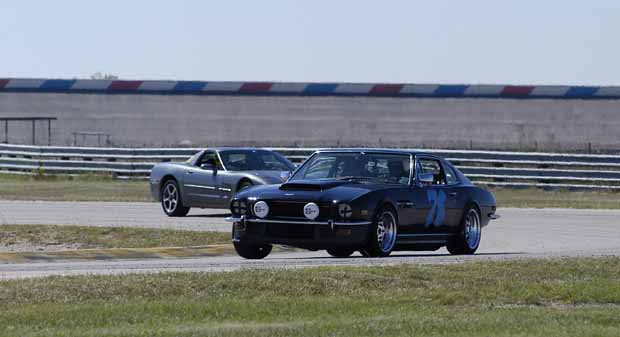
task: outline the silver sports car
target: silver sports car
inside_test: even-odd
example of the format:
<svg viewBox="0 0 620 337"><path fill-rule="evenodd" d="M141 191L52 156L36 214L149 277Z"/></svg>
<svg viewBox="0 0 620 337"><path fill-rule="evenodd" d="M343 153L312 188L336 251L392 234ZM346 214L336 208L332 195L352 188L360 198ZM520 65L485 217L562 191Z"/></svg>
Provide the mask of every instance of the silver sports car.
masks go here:
<svg viewBox="0 0 620 337"><path fill-rule="evenodd" d="M228 209L231 198L236 192L254 185L264 185L281 183L286 180L295 167L291 162L281 155L269 150L250 148L213 148L199 152L184 162L168 162L156 164L152 169L150 177L150 187L153 198L161 203L163 211L169 216L185 216L189 211L191 207Z"/></svg>

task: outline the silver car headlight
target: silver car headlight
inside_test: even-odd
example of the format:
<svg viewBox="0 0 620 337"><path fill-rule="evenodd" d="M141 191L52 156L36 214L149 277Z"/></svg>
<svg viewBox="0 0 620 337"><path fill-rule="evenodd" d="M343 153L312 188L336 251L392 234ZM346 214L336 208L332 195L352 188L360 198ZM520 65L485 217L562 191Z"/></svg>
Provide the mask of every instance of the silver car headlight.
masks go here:
<svg viewBox="0 0 620 337"><path fill-rule="evenodd" d="M269 207L267 203L264 201L259 201L255 203L253 207L253 214L260 218L264 218L268 215L269 211Z"/></svg>

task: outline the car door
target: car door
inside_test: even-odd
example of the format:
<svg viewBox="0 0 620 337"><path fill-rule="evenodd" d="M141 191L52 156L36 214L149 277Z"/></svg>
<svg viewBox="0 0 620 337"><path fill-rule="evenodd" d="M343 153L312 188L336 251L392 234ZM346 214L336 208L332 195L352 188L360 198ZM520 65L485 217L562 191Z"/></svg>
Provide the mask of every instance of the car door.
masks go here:
<svg viewBox="0 0 620 337"><path fill-rule="evenodd" d="M431 208L432 204L427 196L427 191L428 187L422 184L417 179L421 172L416 158L413 165L414 173L414 178L407 190L404 196L397 200L399 211L399 236L405 238L424 233L429 232L428 228L424 225L428 214Z"/></svg>
<svg viewBox="0 0 620 337"><path fill-rule="evenodd" d="M217 206L221 204L221 192L218 188L217 183L217 176L220 164L215 151L205 151L202 156L197 160L195 165L186 169L184 180L185 200L188 206L200 207Z"/></svg>
<svg viewBox="0 0 620 337"><path fill-rule="evenodd" d="M467 200L466 189L461 184L450 163L446 161L441 162L445 178L445 186L443 187L446 192L446 214L444 224L452 231L458 231L463 214L465 204Z"/></svg>
<svg viewBox="0 0 620 337"><path fill-rule="evenodd" d="M422 182L418 179L416 184L413 188L414 209L415 213L413 217L416 233L446 233L452 231L448 225L447 213L452 191L446 188L446 183L445 174L440 160L436 158L420 156L416 161L416 168L418 177L423 174L433 174L433 182Z"/></svg>

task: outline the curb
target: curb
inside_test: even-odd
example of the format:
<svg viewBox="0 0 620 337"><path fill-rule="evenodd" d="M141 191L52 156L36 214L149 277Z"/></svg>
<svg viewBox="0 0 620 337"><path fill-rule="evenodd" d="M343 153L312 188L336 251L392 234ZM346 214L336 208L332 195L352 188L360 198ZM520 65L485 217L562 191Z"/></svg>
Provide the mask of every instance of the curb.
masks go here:
<svg viewBox="0 0 620 337"><path fill-rule="evenodd" d="M135 259L174 258L199 257L220 256L234 254L234 249L232 244L220 244L216 245L187 247L167 247L145 248L122 248L100 249L88 249L52 252L28 252L0 253L0 263L18 263L41 262L50 262L68 260L96 260Z"/></svg>

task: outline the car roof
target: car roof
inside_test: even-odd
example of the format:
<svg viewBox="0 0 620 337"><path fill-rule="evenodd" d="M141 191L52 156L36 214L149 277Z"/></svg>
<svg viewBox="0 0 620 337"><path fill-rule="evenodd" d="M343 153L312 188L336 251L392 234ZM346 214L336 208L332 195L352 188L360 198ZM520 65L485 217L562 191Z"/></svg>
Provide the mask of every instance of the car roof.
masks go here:
<svg viewBox="0 0 620 337"><path fill-rule="evenodd" d="M412 155L416 156L421 155L440 159L441 158L433 154L415 150L411 149L405 149L383 148L332 148L328 149L320 149L315 152L348 152L352 153L359 152L380 153L393 154L401 154Z"/></svg>
<svg viewBox="0 0 620 337"><path fill-rule="evenodd" d="M253 151L257 150L264 151L272 151L270 150L265 148L247 147L211 147L203 149L206 151L210 150L211 151L219 151L217 152L224 151Z"/></svg>

